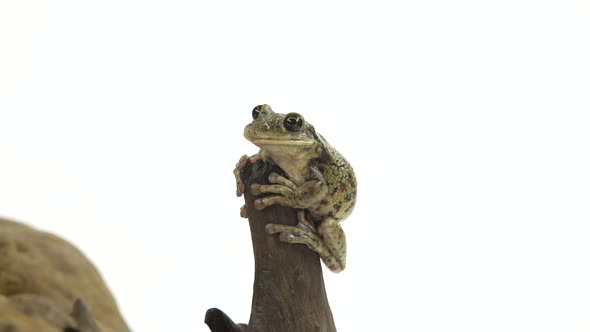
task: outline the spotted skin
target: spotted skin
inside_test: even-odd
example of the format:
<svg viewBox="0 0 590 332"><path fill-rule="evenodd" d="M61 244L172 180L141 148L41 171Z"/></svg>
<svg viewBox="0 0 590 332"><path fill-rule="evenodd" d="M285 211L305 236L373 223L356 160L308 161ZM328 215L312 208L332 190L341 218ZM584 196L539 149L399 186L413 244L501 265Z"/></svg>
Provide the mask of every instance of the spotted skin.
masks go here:
<svg viewBox="0 0 590 332"><path fill-rule="evenodd" d="M305 121L302 116L296 113L281 114L273 112L269 105L259 105L252 110L253 121L245 127L244 136L260 148L259 154L249 157L243 155L235 170L238 197L244 192L245 188L239 176L239 170L247 164L260 158L273 161L285 172L286 176L273 173L269 176L270 185L254 184L250 188L253 195L272 194L256 199L254 203L256 209L260 210L275 204L292 207L298 209L298 226L270 224L265 227L269 234L279 234L279 239L284 242L302 244L317 252L330 270L334 272L341 272L346 266L346 239L340 223L350 215L356 202L356 179L353 169L343 156L330 146L324 138L316 132L313 126ZM247 215L247 211L242 211L242 216Z"/></svg>

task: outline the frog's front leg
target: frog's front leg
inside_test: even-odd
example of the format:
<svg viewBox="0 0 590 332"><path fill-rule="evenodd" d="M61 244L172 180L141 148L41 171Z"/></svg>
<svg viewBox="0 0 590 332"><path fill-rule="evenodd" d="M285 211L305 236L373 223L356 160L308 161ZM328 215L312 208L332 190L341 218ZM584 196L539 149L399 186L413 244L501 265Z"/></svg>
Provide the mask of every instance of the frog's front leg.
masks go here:
<svg viewBox="0 0 590 332"><path fill-rule="evenodd" d="M270 182L275 184L268 185L254 184L251 187L251 191L255 196L264 193L269 193L278 194L256 199L254 205L256 209L261 210L269 206L276 204L301 209L305 209L321 200L327 194L328 188L322 179L318 179L310 180L298 186L290 180L275 173L271 173L269 177Z"/></svg>

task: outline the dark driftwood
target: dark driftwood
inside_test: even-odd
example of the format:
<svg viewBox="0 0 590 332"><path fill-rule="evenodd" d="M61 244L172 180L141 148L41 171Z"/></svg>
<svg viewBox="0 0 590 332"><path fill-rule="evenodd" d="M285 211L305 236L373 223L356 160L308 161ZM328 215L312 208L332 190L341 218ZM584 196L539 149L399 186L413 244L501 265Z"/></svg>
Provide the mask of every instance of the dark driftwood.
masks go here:
<svg viewBox="0 0 590 332"><path fill-rule="evenodd" d="M205 322L213 332L335 332L336 329L326 295L319 257L315 252L300 244L289 244L279 241L278 235L268 235L264 228L267 223L277 223L289 225L297 225L296 210L279 206L272 206L258 212L253 205L254 197L249 190L251 183L268 183L268 174L273 171L281 173L277 166L259 160L255 164L246 166L241 174L246 187L245 200L248 213L255 260L255 276L251 314L249 324L236 324L219 309L209 309L206 314Z"/></svg>

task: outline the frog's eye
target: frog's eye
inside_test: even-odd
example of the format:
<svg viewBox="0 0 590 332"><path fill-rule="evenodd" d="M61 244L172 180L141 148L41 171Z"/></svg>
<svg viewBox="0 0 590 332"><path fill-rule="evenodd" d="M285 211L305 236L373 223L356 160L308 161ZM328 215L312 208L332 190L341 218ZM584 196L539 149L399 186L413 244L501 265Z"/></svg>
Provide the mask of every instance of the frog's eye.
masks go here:
<svg viewBox="0 0 590 332"><path fill-rule="evenodd" d="M285 117L283 121L283 124L285 128L289 131L293 132L297 132L301 130L304 124L304 121L302 116L296 113L288 113Z"/></svg>
<svg viewBox="0 0 590 332"><path fill-rule="evenodd" d="M262 105L259 105L255 107L254 108L252 111L252 115L253 119L257 119L261 113Z"/></svg>

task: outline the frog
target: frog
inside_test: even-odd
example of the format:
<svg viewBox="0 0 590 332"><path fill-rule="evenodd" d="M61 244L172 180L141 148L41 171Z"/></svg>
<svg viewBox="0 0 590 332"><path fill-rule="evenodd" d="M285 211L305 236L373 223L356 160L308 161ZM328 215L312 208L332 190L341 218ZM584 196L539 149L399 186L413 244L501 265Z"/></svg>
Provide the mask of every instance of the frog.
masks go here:
<svg viewBox="0 0 590 332"><path fill-rule="evenodd" d="M296 209L298 223L294 226L270 223L265 226L265 230L269 235L278 234L280 241L293 244L302 244L317 252L324 264L333 272L338 273L344 270L346 265L346 238L340 223L352 213L356 203L357 185L355 173L349 162L316 131L313 125L305 120L301 114L294 112L283 114L274 112L268 104L255 106L252 112L252 121L244 129L244 137L261 149L253 156L243 155L234 169L237 185L237 196L241 196L247 189L240 176L240 170L247 165L261 159L278 165L284 174L272 173L268 176L269 184L253 183L249 189L254 196L265 195L254 200L254 209L261 210L273 205L280 205ZM244 206L241 210L242 217L247 217L247 211Z"/></svg>

